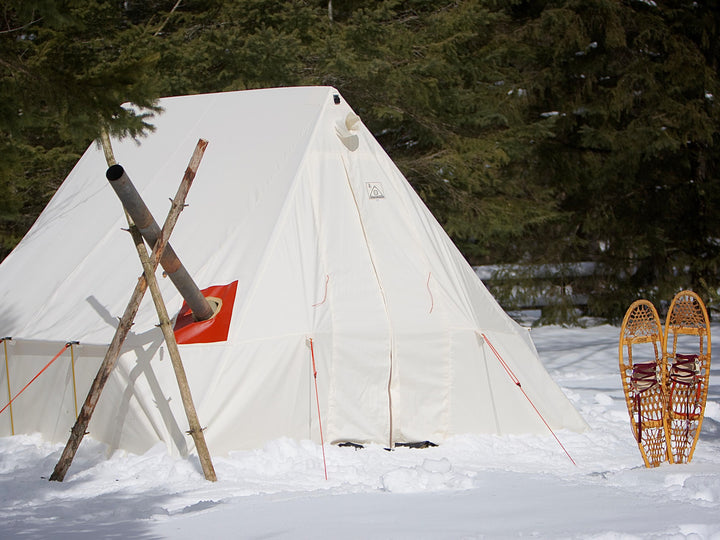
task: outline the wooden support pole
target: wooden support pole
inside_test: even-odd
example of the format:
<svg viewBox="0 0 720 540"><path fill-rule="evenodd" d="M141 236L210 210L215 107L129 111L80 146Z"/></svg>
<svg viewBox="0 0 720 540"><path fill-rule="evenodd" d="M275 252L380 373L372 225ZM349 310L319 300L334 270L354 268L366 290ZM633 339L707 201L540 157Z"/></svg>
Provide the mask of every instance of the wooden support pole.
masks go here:
<svg viewBox="0 0 720 540"><path fill-rule="evenodd" d="M216 481L217 479L211 458L195 408L184 368L181 360L178 347L164 301L160 292L156 277L140 231L126 210L125 214L129 224L130 230L156 309L163 334L175 373L189 425L189 433L193 438L205 478L210 481ZM188 171L197 171L208 142L200 139L188 167ZM106 130L102 130L101 134L102 144L108 166L117 165L112 149L109 137ZM178 1L175 7L181 2Z"/></svg>
<svg viewBox="0 0 720 540"><path fill-rule="evenodd" d="M140 232L135 225L131 224L130 230L136 247L159 319L159 325L162 331L177 381L189 426L189 433L193 438L205 478L209 481L216 481L217 479L210 455L193 401L186 374L184 369L168 312L161 294L158 283ZM198 162L189 166L196 169L202 154L196 157ZM197 144L204 143L203 150L208 143L202 140ZM192 159L196 158L195 153Z"/></svg>
<svg viewBox="0 0 720 540"><path fill-rule="evenodd" d="M11 424L11 434L15 436L14 427L14 422L12 404L13 399L11 395L10 374L9 366L7 345L7 341L11 339L10 337L6 337L2 339L4 351L5 363L6 375L6 379L8 394L10 422Z"/></svg>
<svg viewBox="0 0 720 540"><path fill-rule="evenodd" d="M121 348L133 323L143 297L148 286L146 278L143 274L138 279L137 284L122 316L112 340L79 414L65 448L50 477L50 481L62 481L70 466L84 435L101 393L119 357ZM192 170L188 167L179 187L159 237L150 257L150 265L154 272L157 268L160 258L184 206L186 197L196 173L196 169ZM207 144L205 141L199 141L193 156L198 152L202 155Z"/></svg>
<svg viewBox="0 0 720 540"><path fill-rule="evenodd" d="M73 396L75 416L77 420L78 413L77 390L75 367L74 345L79 344L76 342L70 342L71 362L71 366L73 389Z"/></svg>

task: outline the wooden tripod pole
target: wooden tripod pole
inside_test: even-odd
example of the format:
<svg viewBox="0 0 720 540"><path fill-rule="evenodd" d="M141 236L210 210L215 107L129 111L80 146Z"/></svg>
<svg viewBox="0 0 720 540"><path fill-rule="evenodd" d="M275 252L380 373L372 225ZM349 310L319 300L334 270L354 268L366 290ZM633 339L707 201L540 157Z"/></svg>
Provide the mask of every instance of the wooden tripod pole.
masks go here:
<svg viewBox="0 0 720 540"><path fill-rule="evenodd" d="M189 426L189 433L193 438L205 478L210 481L216 481L217 479L210 455L193 401L191 393L170 319L155 276L155 270L152 265L139 230L135 225L131 224L130 230L136 247L159 319L159 325L162 331L177 381ZM198 143L193 159L188 169L192 168L196 169L203 154L197 151L202 147L203 153L208 143L201 139Z"/></svg>
<svg viewBox="0 0 720 540"><path fill-rule="evenodd" d="M145 275L141 275L122 316L112 340L75 423L65 448L50 477L50 481L62 481L70 466L84 435L101 393L117 361L122 346L132 325L148 285ZM195 175L196 171L188 167L179 187L159 237L150 256L150 266L154 272L159 264L160 258L184 206L186 197ZM207 143L199 151L197 146L195 152L202 154Z"/></svg>

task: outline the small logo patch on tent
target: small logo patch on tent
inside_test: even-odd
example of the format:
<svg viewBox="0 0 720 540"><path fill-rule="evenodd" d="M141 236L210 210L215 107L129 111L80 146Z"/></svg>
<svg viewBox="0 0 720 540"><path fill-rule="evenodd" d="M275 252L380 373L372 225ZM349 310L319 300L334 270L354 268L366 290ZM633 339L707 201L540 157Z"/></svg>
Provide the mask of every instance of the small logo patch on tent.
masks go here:
<svg viewBox="0 0 720 540"><path fill-rule="evenodd" d="M368 194L370 199L379 199L386 198L383 191L382 184L378 182L369 182L365 185L367 185Z"/></svg>

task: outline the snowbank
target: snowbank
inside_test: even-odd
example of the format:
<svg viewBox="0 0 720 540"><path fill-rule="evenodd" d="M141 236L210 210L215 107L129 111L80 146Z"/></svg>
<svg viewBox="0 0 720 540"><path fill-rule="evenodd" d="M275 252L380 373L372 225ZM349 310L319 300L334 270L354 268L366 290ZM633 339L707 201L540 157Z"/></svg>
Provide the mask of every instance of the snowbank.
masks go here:
<svg viewBox="0 0 720 540"><path fill-rule="evenodd" d="M103 446L86 438L64 483L47 482L63 446L47 444L35 435L0 439L0 538L9 538L289 538L512 538L516 537L629 539L636 538L720 538L720 386L717 367L712 372L706 419L692 464L646 469L630 431L617 365L618 328L603 326L586 329L539 328L532 334L546 368L592 427L585 433L560 432L556 434L577 465L573 464L549 432L546 436L459 436L440 447L421 450L400 448L390 453L380 446L361 449L326 447L329 480L324 480L322 448L307 441L277 440L256 451L237 452L214 461L219 481L214 484L204 481L198 460L170 459L160 446L140 456L117 452L108 459Z"/></svg>

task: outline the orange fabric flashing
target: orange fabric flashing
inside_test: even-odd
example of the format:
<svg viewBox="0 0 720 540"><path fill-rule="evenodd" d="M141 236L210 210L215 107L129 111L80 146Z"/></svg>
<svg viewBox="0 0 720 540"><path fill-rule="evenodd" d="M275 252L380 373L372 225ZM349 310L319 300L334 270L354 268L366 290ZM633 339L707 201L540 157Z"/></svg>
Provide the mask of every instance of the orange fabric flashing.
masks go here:
<svg viewBox="0 0 720 540"><path fill-rule="evenodd" d="M213 317L204 321L195 321L191 311L184 301L176 320L174 331L177 343L182 344L207 343L226 341L228 336L238 282L237 280L229 284L208 287L200 292L207 298L211 298L219 304L219 309Z"/></svg>

